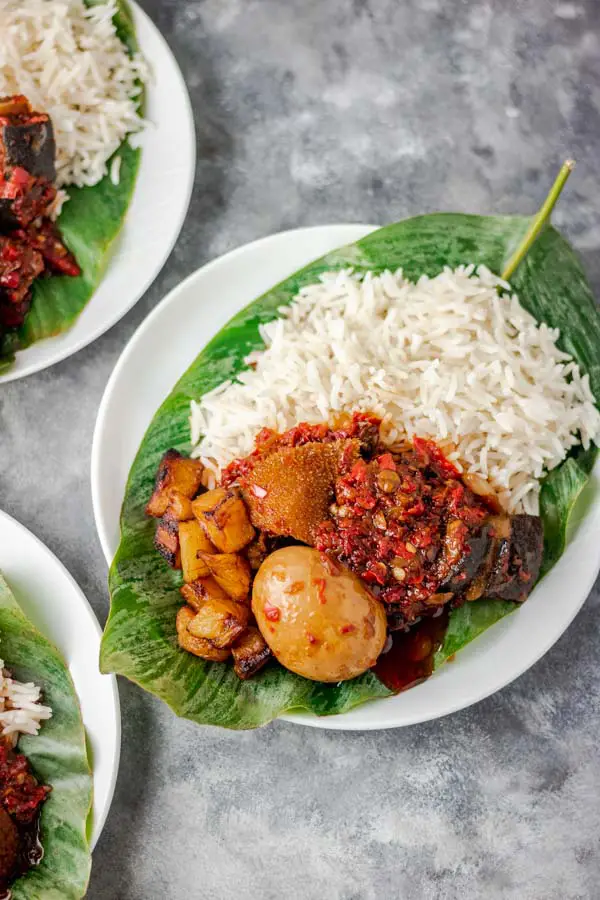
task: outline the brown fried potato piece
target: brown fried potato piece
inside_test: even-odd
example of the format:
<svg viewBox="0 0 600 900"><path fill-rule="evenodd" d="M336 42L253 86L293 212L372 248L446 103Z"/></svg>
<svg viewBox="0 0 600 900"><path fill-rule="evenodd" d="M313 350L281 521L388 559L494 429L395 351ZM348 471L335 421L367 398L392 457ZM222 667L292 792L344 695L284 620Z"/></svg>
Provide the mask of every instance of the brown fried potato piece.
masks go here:
<svg viewBox="0 0 600 900"><path fill-rule="evenodd" d="M196 579L210 574L210 570L199 554L204 553L213 553L214 548L200 524L195 520L180 522L179 527L179 538L184 582L190 582Z"/></svg>
<svg viewBox="0 0 600 900"><path fill-rule="evenodd" d="M166 512L169 505L171 492L175 490L187 498L193 498L201 486L201 479L204 466L200 461L185 457L174 449L170 449L163 455L158 468L155 484L155 489L146 507L146 514L155 517L161 517Z"/></svg>
<svg viewBox="0 0 600 900"><path fill-rule="evenodd" d="M251 570L248 561L244 558L236 554L212 554L202 553L201 557L208 567L215 580L231 598L239 602L244 602L248 600L251 578Z"/></svg>
<svg viewBox="0 0 600 900"><path fill-rule="evenodd" d="M195 616L187 626L189 631L193 636L209 640L216 648L229 648L234 642L245 630L249 617L249 608L229 598L220 600L212 598L206 601Z"/></svg>
<svg viewBox="0 0 600 900"><path fill-rule="evenodd" d="M232 553L240 550L253 540L255 533L249 518L246 506L238 490L234 489L216 488L201 495L193 503L193 510L194 514L205 530L208 536L217 549L224 553Z"/></svg>
<svg viewBox="0 0 600 900"><path fill-rule="evenodd" d="M176 620L176 626L179 646L183 649L197 656L210 661L223 662L228 659L231 651L217 648L207 640L193 636L188 629L188 625L194 618L196 614L193 610L188 607L184 606L178 612Z"/></svg>
<svg viewBox="0 0 600 900"><path fill-rule="evenodd" d="M349 468L359 456L360 445L357 440L345 440L328 444L313 442L296 447L283 448L258 459L249 475L242 482L242 492L249 509L252 524L259 529L276 535L289 536L308 544L312 542L313 530L328 517L330 505L334 498L334 488L342 458Z"/></svg>
<svg viewBox="0 0 600 900"><path fill-rule="evenodd" d="M169 565L173 568L177 569L181 568L181 557L179 537L179 522L168 511L159 521L157 525L154 542L155 547Z"/></svg>
<svg viewBox="0 0 600 900"><path fill-rule="evenodd" d="M184 584L180 589L181 594L188 604L197 612L208 599L228 599L228 595L212 576L205 577L200 577L189 583Z"/></svg>
<svg viewBox="0 0 600 900"><path fill-rule="evenodd" d="M249 679L264 666L271 656L271 652L262 635L257 628L249 626L232 647L232 654L234 661L234 671L241 680Z"/></svg>

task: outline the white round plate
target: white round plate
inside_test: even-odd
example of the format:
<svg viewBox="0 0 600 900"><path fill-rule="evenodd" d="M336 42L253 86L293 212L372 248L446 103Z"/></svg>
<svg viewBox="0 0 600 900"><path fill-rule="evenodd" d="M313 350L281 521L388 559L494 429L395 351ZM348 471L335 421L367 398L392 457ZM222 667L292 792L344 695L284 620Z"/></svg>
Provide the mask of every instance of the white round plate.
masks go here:
<svg viewBox="0 0 600 900"><path fill-rule="evenodd" d="M135 2L131 2L139 46L151 69L151 82L147 85L145 118L150 122L141 137L142 155L134 192L124 225L102 281L72 327L60 335L42 340L17 353L15 363L0 379L0 383L12 381L46 368L70 356L98 338L124 316L145 292L160 272L170 253L181 230L190 201L195 169L195 134L192 108L184 80L170 48L149 17Z"/></svg>
<svg viewBox="0 0 600 900"><path fill-rule="evenodd" d="M0 511L0 569L24 612L43 634L58 647L67 663L78 695L92 756L93 777L92 846L98 841L112 801L119 764L121 729L119 700L115 676L100 675L98 666L101 628L87 600L67 570L44 544L23 526L5 513Z"/></svg>
<svg viewBox="0 0 600 900"><path fill-rule="evenodd" d="M288 231L248 244L206 265L181 283L154 309L129 342L111 376L98 413L92 452L92 495L97 528L107 561L111 562L119 541L119 516L128 474L141 440L155 412L202 348L234 314L255 298L318 256L367 234L375 226L337 225ZM599 464L572 518L572 533L565 555L519 610L501 621L457 655L456 660L437 671L428 681L397 696L365 704L341 716L321 718L305 714L285 715L286 720L323 728L366 730L403 726L434 719L470 705L499 690L535 663L563 633L588 595L600 567L600 551L597 538L600 528Z"/></svg>

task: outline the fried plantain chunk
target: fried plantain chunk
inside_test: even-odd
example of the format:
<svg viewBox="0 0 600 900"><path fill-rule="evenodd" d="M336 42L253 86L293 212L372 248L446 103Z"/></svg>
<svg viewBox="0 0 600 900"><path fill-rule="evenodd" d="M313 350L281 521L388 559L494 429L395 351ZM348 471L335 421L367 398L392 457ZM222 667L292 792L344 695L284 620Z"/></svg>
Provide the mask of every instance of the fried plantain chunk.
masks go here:
<svg viewBox="0 0 600 900"><path fill-rule="evenodd" d="M168 511L179 521L188 521L194 518L191 499L185 496L174 488L169 495Z"/></svg>
<svg viewBox="0 0 600 900"><path fill-rule="evenodd" d="M271 652L262 635L257 628L249 626L234 644L231 651L234 661L234 670L241 680L247 680L255 674L264 666L271 656Z"/></svg>
<svg viewBox="0 0 600 900"><path fill-rule="evenodd" d="M217 488L206 492L194 500L193 505L194 514L205 530L210 539L217 549L224 553L232 553L240 550L252 541L255 533L249 518L246 506L238 490L234 489Z"/></svg>
<svg viewBox="0 0 600 900"><path fill-rule="evenodd" d="M201 486L201 481L203 466L199 461L185 457L174 449L170 449L163 455L158 468L155 484L155 489L146 507L146 513L151 516L158 517L163 516L169 505L171 492L175 490L187 498L193 498Z"/></svg>
<svg viewBox="0 0 600 900"><path fill-rule="evenodd" d="M232 599L241 602L247 601L251 582L251 570L248 561L244 558L236 554L214 554L202 553L201 558L206 564L215 580Z"/></svg>
<svg viewBox="0 0 600 900"><path fill-rule="evenodd" d="M180 589L181 594L188 604L197 612L208 599L227 599L228 595L212 576L205 577L200 577L189 583L184 584Z"/></svg>
<svg viewBox="0 0 600 900"><path fill-rule="evenodd" d="M220 600L212 598L206 601L191 622L187 626L189 631L193 636L209 640L215 647L223 649L229 648L244 631L247 625L249 617L249 607L228 598Z"/></svg>
<svg viewBox="0 0 600 900"><path fill-rule="evenodd" d="M188 627L189 623L193 620L196 614L193 610L188 607L184 606L178 612L176 620L176 627L179 646L194 655L209 661L220 662L224 662L230 656L230 651L217 648L208 641L202 638L195 637L189 632Z"/></svg>
<svg viewBox="0 0 600 900"><path fill-rule="evenodd" d="M209 576L210 570L200 556L201 553L212 553L215 549L197 520L179 522L179 538L184 582L191 582L200 577Z"/></svg>

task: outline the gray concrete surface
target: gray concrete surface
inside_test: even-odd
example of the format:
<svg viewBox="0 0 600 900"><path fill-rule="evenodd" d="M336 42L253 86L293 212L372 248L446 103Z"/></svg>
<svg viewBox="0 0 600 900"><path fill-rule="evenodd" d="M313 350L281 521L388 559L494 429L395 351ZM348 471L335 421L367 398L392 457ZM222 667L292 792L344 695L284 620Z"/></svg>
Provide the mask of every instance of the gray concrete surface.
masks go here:
<svg viewBox="0 0 600 900"><path fill-rule="evenodd" d="M600 3L584 0L146 0L142 3L165 35L182 67L195 107L198 137L198 168L191 210L175 250L154 286L126 318L95 344L55 368L0 389L0 505L43 539L75 575L103 622L107 612L106 569L93 525L88 472L93 425L104 385L128 338L162 296L196 267L232 247L286 227L327 222L382 221L442 208L478 212L532 212L564 156L574 154L579 164L555 219L580 249L597 290L600 286L599 142L600 138ZM255 733L223 733L176 720L161 704L126 682L120 684L123 715L122 763L112 811L97 849L89 896L95 900L181 900L185 898L291 900L480 900L596 900L600 895L600 761L598 587L575 622L542 661L510 687L468 711L419 727L376 734L326 733L278 723Z"/></svg>

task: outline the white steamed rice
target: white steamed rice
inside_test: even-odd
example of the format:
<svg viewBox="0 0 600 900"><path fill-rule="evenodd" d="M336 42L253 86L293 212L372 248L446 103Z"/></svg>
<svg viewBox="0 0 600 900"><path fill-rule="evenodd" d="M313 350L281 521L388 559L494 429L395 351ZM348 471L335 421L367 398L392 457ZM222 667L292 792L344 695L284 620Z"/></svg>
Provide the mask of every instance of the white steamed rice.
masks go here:
<svg viewBox="0 0 600 900"><path fill-rule="evenodd" d="M13 679L4 668L4 662L0 659L0 734L15 738L20 734L36 735L40 728L41 722L51 718L52 712L50 708L41 704L40 699L41 693L39 687L32 683L22 683Z"/></svg>
<svg viewBox="0 0 600 900"><path fill-rule="evenodd" d="M319 283L304 287L291 305L280 310L280 318L260 327L266 350L250 355L252 367L192 404L191 427L194 452L216 477L231 460L251 452L257 431L266 426L281 432L302 421L315 423L329 420L341 411L375 412L386 420L384 439L389 444L414 435L436 439L459 468L491 481L508 511L538 512L539 479L563 460L568 449L580 442L586 447L600 436L600 419L586 374L582 376L574 360L555 346L560 334L526 312L508 286L486 268L470 266L445 270L433 278L422 276L416 284L406 280L400 271L362 277L349 271L323 274ZM497 285L508 291L499 296Z"/></svg>
<svg viewBox="0 0 600 900"><path fill-rule="evenodd" d="M113 19L117 3L113 0L87 8L82 0L0 0L0 95L25 94L36 109L49 113L53 121L57 150L57 185L95 185L107 172L107 162L129 133L140 132L144 124L138 113L136 97L140 94L139 80L147 80L147 68L141 56L130 57L116 33ZM118 177L118 164L111 168L111 177Z"/></svg>

